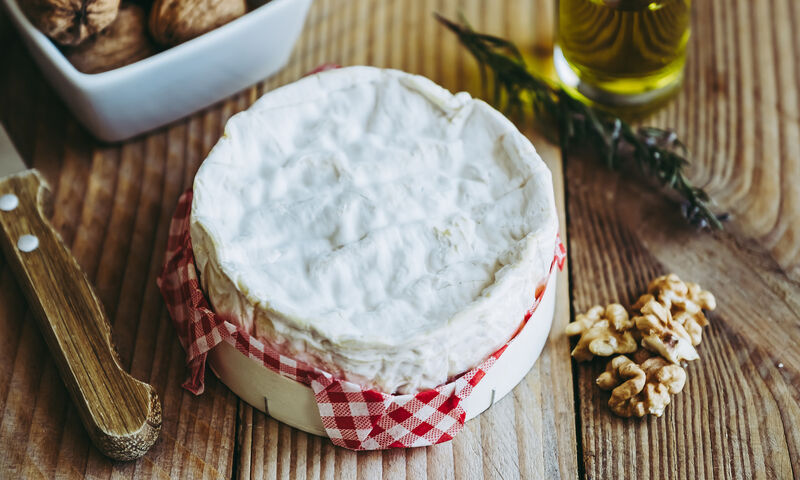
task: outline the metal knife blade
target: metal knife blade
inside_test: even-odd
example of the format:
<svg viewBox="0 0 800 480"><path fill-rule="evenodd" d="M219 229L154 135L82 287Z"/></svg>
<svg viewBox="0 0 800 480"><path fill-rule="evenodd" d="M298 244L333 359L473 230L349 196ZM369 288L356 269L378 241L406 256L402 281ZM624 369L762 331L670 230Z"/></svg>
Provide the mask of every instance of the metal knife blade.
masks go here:
<svg viewBox="0 0 800 480"><path fill-rule="evenodd" d="M26 170L27 168L21 157L15 148L8 135L4 126L0 123L0 178Z"/></svg>

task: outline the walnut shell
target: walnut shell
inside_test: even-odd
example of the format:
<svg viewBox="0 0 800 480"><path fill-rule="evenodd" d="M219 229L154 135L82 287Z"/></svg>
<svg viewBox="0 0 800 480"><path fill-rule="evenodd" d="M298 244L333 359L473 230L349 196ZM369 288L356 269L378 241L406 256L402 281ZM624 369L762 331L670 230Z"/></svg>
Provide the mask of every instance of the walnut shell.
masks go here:
<svg viewBox="0 0 800 480"><path fill-rule="evenodd" d="M150 12L149 25L150 33L156 42L165 46L174 46L210 31L246 13L246 0L156 0Z"/></svg>
<svg viewBox="0 0 800 480"><path fill-rule="evenodd" d="M101 31L113 22L118 12L120 0L25 0L19 3L28 17L34 25L46 35L61 45L78 45L92 35Z"/></svg>
<svg viewBox="0 0 800 480"><path fill-rule="evenodd" d="M107 29L78 46L68 49L65 53L69 61L79 70L85 73L99 73L130 64L154 54L156 50L146 33L146 14L142 8L134 4L123 3L116 19Z"/></svg>

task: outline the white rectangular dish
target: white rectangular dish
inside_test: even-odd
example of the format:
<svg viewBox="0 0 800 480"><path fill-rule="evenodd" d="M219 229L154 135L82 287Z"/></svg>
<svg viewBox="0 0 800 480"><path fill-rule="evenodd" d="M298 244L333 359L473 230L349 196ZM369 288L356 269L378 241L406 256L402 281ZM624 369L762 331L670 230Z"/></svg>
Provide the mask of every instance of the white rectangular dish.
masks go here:
<svg viewBox="0 0 800 480"><path fill-rule="evenodd" d="M82 124L99 139L110 142L120 141L159 127L197 111L264 79L285 66L301 31L312 0L274 0L211 32L127 66L97 74L84 74L73 67L52 41L33 26L18 6L17 0L0 0L13 23L19 31L29 51L47 79Z"/></svg>

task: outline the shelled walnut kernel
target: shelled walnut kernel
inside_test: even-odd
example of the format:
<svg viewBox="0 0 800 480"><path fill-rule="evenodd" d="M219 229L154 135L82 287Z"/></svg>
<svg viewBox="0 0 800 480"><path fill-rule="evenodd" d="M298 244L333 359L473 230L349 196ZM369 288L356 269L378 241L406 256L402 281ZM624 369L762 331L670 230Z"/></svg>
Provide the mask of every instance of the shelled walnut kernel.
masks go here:
<svg viewBox="0 0 800 480"><path fill-rule="evenodd" d="M623 417L641 417L647 414L661 416L673 395L682 391L686 380L686 372L679 362L700 358L695 348L702 340L702 327L709 325L704 312L716 309L716 298L695 283L681 281L676 274L657 277L649 284L647 293L641 296L632 307L634 313L631 318L621 305L613 304L606 307L595 306L566 327L567 335L582 335L571 355L578 361L592 360L593 355L608 356L618 353L631 353L631 356L619 355L609 360L605 372L596 379L600 388L613 391L608 404L614 413ZM627 340L627 334L633 341L632 346Z"/></svg>
<svg viewBox="0 0 800 480"><path fill-rule="evenodd" d="M702 327L708 326L708 322L703 310L710 311L716 309L716 299L711 293L702 289L698 284L690 282L683 282L675 273L655 278L648 286L648 294L642 296L633 307L635 309L639 308L652 298L657 299L670 313L675 321L683 326L689 335L693 346L699 345L702 338Z"/></svg>
<svg viewBox="0 0 800 480"><path fill-rule="evenodd" d="M671 400L670 395L680 393L685 385L686 377L686 372L681 366L673 364L660 357L651 357L638 364L622 354L611 360L608 364L605 372L599 376L596 383L601 389L613 391L609 401L609 406L615 414L624 417L642 417L647 414L652 414L660 417Z"/></svg>
<svg viewBox="0 0 800 480"><path fill-rule="evenodd" d="M639 308L641 315L633 318L636 328L636 335L640 340L641 346L662 356L673 363L679 363L684 360L695 360L700 358L693 345L692 338L682 325L674 320L669 310L662 304L650 295L645 295L635 304L634 308L644 300L647 301Z"/></svg>
<svg viewBox="0 0 800 480"><path fill-rule="evenodd" d="M610 356L617 353L633 353L637 348L636 341L633 336L631 330L634 325L624 308L619 304L611 304L606 307L598 306L593 307L584 314L578 315L575 322L568 324L566 332L568 336L580 335L580 338L571 355L578 361L587 361L592 359L594 355L601 356Z"/></svg>

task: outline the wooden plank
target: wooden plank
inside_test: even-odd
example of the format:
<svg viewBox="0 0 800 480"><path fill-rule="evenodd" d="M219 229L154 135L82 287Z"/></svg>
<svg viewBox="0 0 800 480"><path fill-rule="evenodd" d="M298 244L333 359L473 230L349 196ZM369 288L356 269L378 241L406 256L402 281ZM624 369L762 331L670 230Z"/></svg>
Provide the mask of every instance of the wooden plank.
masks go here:
<svg viewBox="0 0 800 480"><path fill-rule="evenodd" d="M0 472L9 476L195 477L322 478L527 476L532 478L575 477L580 470L588 477L674 477L790 478L800 473L800 339L798 271L785 274L761 250L769 248L781 266L800 263L800 190L793 186L800 170L800 84L800 7L791 0L764 2L693 2L695 24L686 84L678 99L647 122L674 128L694 152L693 179L706 186L721 207L736 214L731 230L755 237L758 243L739 240L729 234L695 236L658 196L627 179L599 171L586 159L570 158L566 180L571 274L559 277L561 293L573 282L572 296L562 295L551 337L539 361L514 393L471 422L453 443L419 450L354 453L283 426L242 403L212 377L205 394L197 399L179 388L184 375L183 356L153 281L160 265L170 211L230 115L249 106L263 92L293 80L323 62L388 66L424 74L453 90L479 91L473 63L459 46L431 20L433 10L452 17L461 9L478 29L510 37L526 49L547 48L548 17L553 5L515 0L488 3L477 0L316 0L289 66L277 76L170 127L117 146L100 146L79 127L47 85L5 18L0 14L0 65L0 117L26 159L43 172L54 188L54 222L94 283L113 321L114 335L124 363L135 376L156 386L165 411L161 440L142 462L112 465L89 445L73 406L62 401L65 391L4 260L0 258L0 328L9 333L0 342L0 443ZM689 382L662 419L620 420L607 414L607 395L592 386L600 364L575 368L576 420L568 342L562 333L571 306L576 311L613 299L631 302L652 275L672 270L715 291L721 303L699 352L703 358L689 367ZM557 197L562 202L565 184L559 151L527 131L553 170Z"/></svg>
<svg viewBox="0 0 800 480"><path fill-rule="evenodd" d="M573 310L578 314L594 304L616 301L633 302L654 276L671 271L716 293L719 306L698 349L701 359L688 366L688 383L661 419L618 419L605 406L609 396L593 384L605 365L601 361L575 366L584 469L588 478L796 478L800 471L800 354L800 289L795 272L784 273L764 251L765 246L785 266L797 262L797 188L785 179L797 177L797 71L800 52L796 30L798 10L793 2L776 1L755 5L745 0L725 3L694 2L694 27L685 86L676 100L645 123L674 128L693 153L692 177L707 188L721 206L735 214L728 230L755 237L759 242L738 239L731 233L700 234L687 229L675 208L636 178L602 172L589 154L572 154L566 164Z"/></svg>
<svg viewBox="0 0 800 480"><path fill-rule="evenodd" d="M15 204L0 214L0 232L5 258L25 292L28 305L31 309L72 399L95 446L107 456L120 460L138 459L151 447L157 438L161 423L160 405L156 392L151 386L133 378L121 366L112 343L110 326L102 305L87 277L44 213L43 195L48 187L40 173L33 169L0 179L0 195L15 199ZM25 248L22 242L26 237L33 239L32 247Z"/></svg>
<svg viewBox="0 0 800 480"><path fill-rule="evenodd" d="M748 260L754 255L728 234L700 234L687 230L682 221L660 197L642 187L631 188L632 179L621 179L612 174L600 174L584 160L570 158L567 183L574 312L583 312L593 305L619 300L630 305L655 275L673 271L685 279L696 281L716 294L720 306L711 316L711 325L698 349L701 359L688 367L688 384L661 419L618 419L606 407L609 395L595 387L594 380L605 369L602 361L576 366L584 461L588 477L693 478L716 476L718 471L734 478L791 478L797 467L798 447L796 431L800 428L800 360L795 349L800 337L798 310L785 301L787 290L796 297L800 290L771 264L766 268Z"/></svg>
<svg viewBox="0 0 800 480"><path fill-rule="evenodd" d="M166 225L179 194L212 143L208 140L196 156L167 150L167 139L182 135L181 125L122 146L100 146L80 129L46 85L28 57L18 36L2 34L7 41L2 64L15 66L0 73L3 108L0 119L7 125L27 161L45 174L54 190L53 222L95 285L112 319L114 337L124 364L137 377L155 385L163 404L164 424L160 440L140 463L113 463L92 448L31 318L7 269L3 267L0 300L4 313L0 327L11 334L5 346L0 396L0 439L5 447L0 455L0 475L52 477L57 474L130 477L137 474L165 478L187 471L218 479L231 476L237 400L226 388L212 379L205 395L196 399L179 388L184 376L183 354L153 281L161 264L166 240ZM199 135L217 140L223 123L217 112L215 122L198 130ZM23 72L28 79L20 78L10 72ZM24 142L28 137L36 139L29 147Z"/></svg>
<svg viewBox="0 0 800 480"><path fill-rule="evenodd" d="M800 69L800 36L796 34L800 21L800 6L792 0L775 0L756 5L752 2L737 0L723 4L712 2L693 2L693 27L689 50L687 77L683 90L676 100L656 115L652 122L675 129L692 150L694 163L692 177L700 184L706 184L709 192L723 210L733 213L732 230L757 240L795 280L800 278L800 191L792 180L800 171L800 86L797 80Z"/></svg>
<svg viewBox="0 0 800 480"><path fill-rule="evenodd" d="M455 443L425 450L357 454L332 447L327 440L310 437L278 424L238 401L212 378L204 396L195 399L178 388L183 375L182 356L152 280L160 267L169 215L179 193L190 184L198 164L218 138L226 118L248 106L264 91L295 79L324 60L348 64L369 62L425 73L424 65L434 68L428 74L453 89L475 88L475 75L463 76L463 54L452 37L446 38L447 47L437 53L408 38L438 40L443 33L431 18L435 9L454 16L458 2L417 2L407 10L402 2L316 1L308 20L308 27L289 66L273 79L173 126L117 146L100 146L74 123L19 46L7 51L16 52L1 60L36 81L23 81L20 76L2 75L3 119L25 156L49 178L55 189L54 222L92 279L113 321L114 336L125 366L136 376L154 384L162 397L164 416L162 439L144 460L135 464L111 464L89 446L73 409L57 399L64 395L52 365L36 365L33 359L43 355L37 332L27 324L20 330L24 307L14 300L19 293L10 287L0 303L8 312L9 329L22 335L9 337L7 369L0 385L4 388L3 438L16 437L19 446L3 453L1 466L49 476L61 472L106 476L229 476L332 478L347 476L369 478L379 473L390 479L396 474L471 477L475 472L462 468L477 462L489 472L514 472L521 463L527 471L575 471L573 414L566 408L569 429L557 436L555 426L564 422L540 411L553 398L542 394L541 377L550 373L535 368L522 389L497 406L507 427L528 425L524 435L497 428L492 420L481 420ZM498 434L514 437L513 448L482 449L481 438L492 439ZM510 16L501 12L489 18L495 25L477 24L502 34ZM572 393L568 381L554 404L570 406ZM20 411L29 397L43 399L28 417ZM460 57L457 72L442 61L443 55ZM528 434L551 435L532 442L540 447L527 451ZM14 111L36 111L39 117L11 116ZM566 322L566 296L562 295L560 322ZM17 36L5 29L2 36L19 45ZM552 444L557 437L558 455L541 446ZM560 172L557 150L549 157ZM516 31L527 31L523 20L515 24ZM379 26L365 31L357 27L366 24ZM525 459L511 458L523 451ZM4 271L5 283L14 283ZM566 292L566 275L560 287Z"/></svg>

